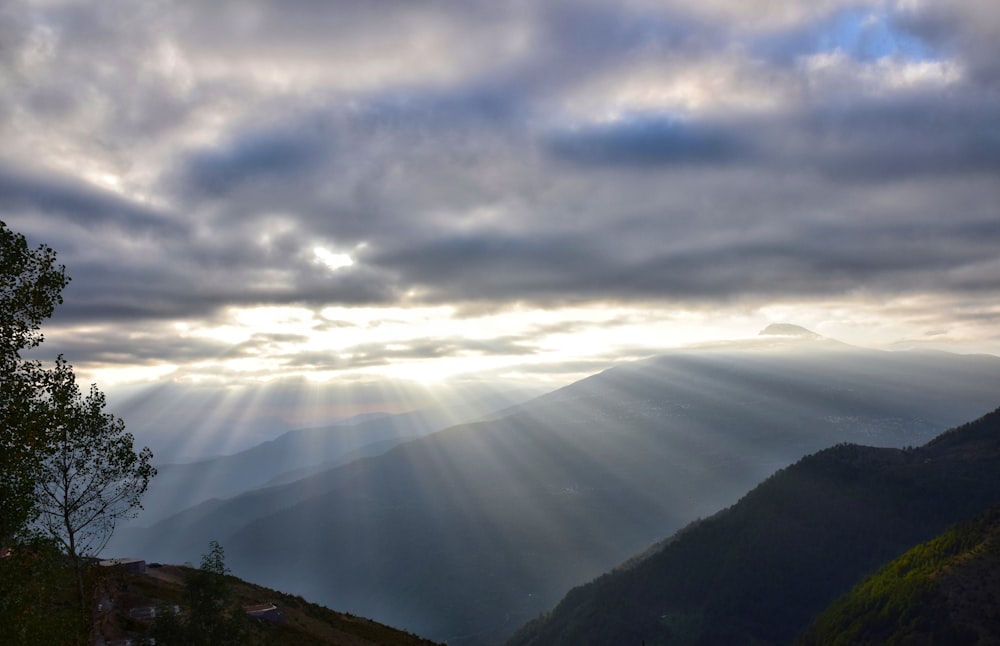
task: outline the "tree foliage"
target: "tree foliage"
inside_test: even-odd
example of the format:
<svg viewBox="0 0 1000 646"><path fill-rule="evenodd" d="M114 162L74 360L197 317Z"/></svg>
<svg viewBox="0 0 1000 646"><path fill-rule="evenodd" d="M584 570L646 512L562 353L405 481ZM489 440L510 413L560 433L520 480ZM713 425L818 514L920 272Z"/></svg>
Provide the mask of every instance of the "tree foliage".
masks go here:
<svg viewBox="0 0 1000 646"><path fill-rule="evenodd" d="M133 436L127 432L121 419L105 412L105 396L93 384L85 397L81 394L70 365L60 355L53 370L48 374L47 395L48 412L46 416L52 449L41 468L36 491L40 527L57 540L74 560L100 552L108 541L118 520L134 516L141 507L141 499L156 471L150 464L152 454L147 447L135 453Z"/></svg>
<svg viewBox="0 0 1000 646"><path fill-rule="evenodd" d="M30 249L24 236L10 230L4 222L0 221L0 296L0 349L5 359L10 357L19 358L21 350L38 346L43 339L40 329L42 321L50 317L57 305L62 303L61 291L69 281L65 274L65 267L56 263L56 254L50 247L42 245L35 249Z"/></svg>
<svg viewBox="0 0 1000 646"><path fill-rule="evenodd" d="M41 325L62 301L61 291L69 281L64 266L58 264L54 250L44 245L31 249L24 236L11 230L0 220L0 543L9 544L13 536L26 527L33 509L32 493L40 464L47 448L47 429L39 396L44 386L45 372L40 362L22 359L22 351L39 346L42 341Z"/></svg>

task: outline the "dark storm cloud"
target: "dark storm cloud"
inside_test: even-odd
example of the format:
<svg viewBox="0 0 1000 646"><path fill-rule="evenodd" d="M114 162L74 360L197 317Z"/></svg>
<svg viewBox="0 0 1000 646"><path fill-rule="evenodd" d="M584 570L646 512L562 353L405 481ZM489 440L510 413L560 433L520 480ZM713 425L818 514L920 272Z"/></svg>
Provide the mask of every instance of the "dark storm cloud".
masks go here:
<svg viewBox="0 0 1000 646"><path fill-rule="evenodd" d="M367 256L377 265L389 268L413 283L443 289L442 297L454 288L464 292L460 285L478 285L483 296L489 297L508 292L511 287L528 295L537 291L548 282L552 291L558 289L559 277L571 276L580 283L585 283L592 268L601 264L595 253L601 253L599 245L584 236L571 236L540 238L528 235L513 237L484 231L481 235L432 239L423 244L410 244L385 253L375 252Z"/></svg>
<svg viewBox="0 0 1000 646"><path fill-rule="evenodd" d="M796 125L800 126L797 157L803 165L811 163L834 177L876 182L933 176L983 173L994 174L1000 171L1000 108L994 101L922 95L894 101L864 101L846 108L820 108L802 117Z"/></svg>
<svg viewBox="0 0 1000 646"><path fill-rule="evenodd" d="M763 239L731 239L714 245L696 244L691 249L659 250L651 243L646 257L627 259L594 252L592 243L582 245L571 239L540 241L527 240L499 242L496 238L452 240L411 249L381 261L428 292L428 300L522 298L539 304L607 299L620 300L661 298L686 301L843 293L862 286L914 289L934 283L942 288L959 286L941 273L994 257L998 227L982 222L945 226L804 226L802 230ZM942 248L940 240L949 238L951 248ZM989 287L1000 288L1000 278L996 278ZM664 224L663 236L669 235L669 224ZM954 248L959 241L965 241L960 250Z"/></svg>
<svg viewBox="0 0 1000 646"><path fill-rule="evenodd" d="M256 131L249 136L231 141L229 145L196 152L190 155L184 166L182 181L199 193L211 196L228 193L238 184L255 182L287 180L316 168L323 163L324 149L330 143L322 140L322 131L304 132L262 132Z"/></svg>
<svg viewBox="0 0 1000 646"><path fill-rule="evenodd" d="M621 69L622 65L653 58L683 58L725 46L726 27L669 6L655 7L569 0L538 4L537 24L542 37L538 42L538 57L532 60L535 74L542 72L556 83L561 75L566 80L579 80L580 76Z"/></svg>
<svg viewBox="0 0 1000 646"><path fill-rule="evenodd" d="M927 2L904 8L896 15L896 22L902 29L946 52L961 58L975 80L994 90L1000 86L1000 59L997 55L997 44L1000 40L1000 16L991 0L958 0L951 3Z"/></svg>
<svg viewBox="0 0 1000 646"><path fill-rule="evenodd" d="M110 191L102 190L73 178L59 176L55 174L16 170L0 162L0 202L4 213L20 213L37 216L42 215L54 217L64 222L75 222L87 227L106 227L133 235L139 233L175 238L185 233L186 227L166 213L128 200Z"/></svg>
<svg viewBox="0 0 1000 646"><path fill-rule="evenodd" d="M992 101L919 94L901 99L861 99L849 105L820 106L775 114L771 117L749 116L729 124L644 115L556 132L548 137L547 149L556 159L610 168L634 166L710 165L709 172L737 162L782 173L813 169L837 180L880 182L928 176L1000 172L1000 108Z"/></svg>
<svg viewBox="0 0 1000 646"><path fill-rule="evenodd" d="M201 360L207 357L224 356L231 348L231 344L216 340L201 338L179 338L171 334L171 330L154 325L146 327L132 327L125 336L129 343L123 344L123 330L111 326L81 331L76 329L70 334L61 334L57 324L47 339L38 350L33 351L32 356L47 361L60 354L65 355L71 362L86 365L102 364L120 366L153 365L160 363L168 356L171 361L182 363Z"/></svg>
<svg viewBox="0 0 1000 646"><path fill-rule="evenodd" d="M332 3L321 0L291 0L277 4L268 0L218 0L207 5L199 0L182 0L175 3L172 19L188 45L198 49L230 55L291 57L295 61L302 49L316 49L323 53L344 54L360 51L379 52L382 48L399 44L400 35L415 35L426 29L436 34L447 35L456 27L472 30L478 35L487 34L506 13L504 7L491 2L442 3L404 0L385 0L374 11L371 3L364 0L342 0Z"/></svg>
<svg viewBox="0 0 1000 646"><path fill-rule="evenodd" d="M690 124L658 115L624 119L612 124L601 124L554 134L549 141L549 150L557 157L578 163L629 166L684 164L717 164L735 161L746 152L747 145L738 134L710 124Z"/></svg>
<svg viewBox="0 0 1000 646"><path fill-rule="evenodd" d="M303 262L289 269L281 285L268 285L270 273L284 270L251 267L252 260L260 255L248 254L238 263L225 268L201 265L172 266L169 261L184 262L181 258L156 259L162 266L134 262L125 270L114 271L102 264L77 263L68 273L75 277L65 292L66 302L56 315L56 322L66 323L72 320L136 322L146 320L198 319L211 316L228 307L271 305L388 304L395 301L393 287L382 277L364 269L327 279L317 274L322 271ZM235 275L245 282L233 281Z"/></svg>

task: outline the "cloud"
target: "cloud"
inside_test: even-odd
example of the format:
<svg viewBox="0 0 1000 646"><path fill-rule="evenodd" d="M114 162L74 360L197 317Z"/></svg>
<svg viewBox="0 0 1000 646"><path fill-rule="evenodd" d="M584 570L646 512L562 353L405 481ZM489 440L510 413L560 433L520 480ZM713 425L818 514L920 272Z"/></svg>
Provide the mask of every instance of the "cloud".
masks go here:
<svg viewBox="0 0 1000 646"><path fill-rule="evenodd" d="M816 20L751 34L748 40L751 51L774 63L793 64L799 59L817 54L839 52L857 61L871 62L886 58L901 58L909 60L925 60L940 57L932 42L924 39L895 14L891 14L885 7L848 5L834 10Z"/></svg>
<svg viewBox="0 0 1000 646"><path fill-rule="evenodd" d="M169 327L153 325L138 326L126 332L112 324L84 329L74 327L69 334L61 334L58 326L41 347L33 353L39 359L48 360L59 354L65 355L72 363L87 366L154 366L162 364L166 360L176 363L194 362L209 357L224 356L234 351L229 343L206 338L178 337Z"/></svg>
<svg viewBox="0 0 1000 646"><path fill-rule="evenodd" d="M343 370L386 365L398 360L433 359L471 356L530 356L537 351L531 339L518 337L499 337L490 339L432 338L402 339L391 343L369 343L349 346L332 351L291 352L283 358L285 366L319 371Z"/></svg>
<svg viewBox="0 0 1000 646"><path fill-rule="evenodd" d="M0 216L14 228L55 247L74 278L54 324L63 330L100 322L162 332L168 341L137 340L134 361L185 360L219 351L214 342L170 345L174 321L211 324L237 310L265 305L410 307L431 302L474 313L586 303L680 306L848 296L862 292L904 298L936 291L975 299L1000 287L994 277L1000 139L996 93L999 13L989 2L779 2L767 12L736 2L470 2L447 6L430 2L227 2L110 2L95 6L19 1L0 9L0 132L5 144L0 170ZM475 348L427 333L396 352L358 350L359 363L450 356ZM94 361L119 361L111 332L73 347ZM354 260L334 272L315 261L317 247ZM234 352L285 352L274 339L255 339ZM497 350L531 353L518 332ZM307 356L288 351L290 364Z"/></svg>
<svg viewBox="0 0 1000 646"><path fill-rule="evenodd" d="M15 169L8 163L0 165L0 200L4 205L4 211L36 216L41 215L56 218L64 222L76 222L88 227L104 227L132 234L150 234L162 237L175 237L183 234L186 227L172 218L171 214L128 199L109 191L90 185L75 178L57 174L40 172L36 169Z"/></svg>
<svg viewBox="0 0 1000 646"><path fill-rule="evenodd" d="M549 149L555 157L579 163L593 163L610 165L715 164L724 164L736 160L742 155L744 146L739 137L711 124L686 123L658 115L650 117L645 115L635 118L623 118L609 124L599 124L557 133L550 138Z"/></svg>
<svg viewBox="0 0 1000 646"><path fill-rule="evenodd" d="M192 153L184 166L184 182L193 190L204 196L212 196L229 193L243 183L264 183L286 181L319 165L322 161L325 147L330 144L321 141L322 132L306 133L301 132L287 133L255 132L253 136L236 140L226 147L217 147Z"/></svg>
<svg viewBox="0 0 1000 646"><path fill-rule="evenodd" d="M996 53L997 43L1000 39L1000 17L994 5L987 0L958 0L950 3L941 3L922 1L902 3L896 16L896 22L902 28L936 47L949 52L963 60L974 78L985 87L995 90L1000 79L1000 65Z"/></svg>

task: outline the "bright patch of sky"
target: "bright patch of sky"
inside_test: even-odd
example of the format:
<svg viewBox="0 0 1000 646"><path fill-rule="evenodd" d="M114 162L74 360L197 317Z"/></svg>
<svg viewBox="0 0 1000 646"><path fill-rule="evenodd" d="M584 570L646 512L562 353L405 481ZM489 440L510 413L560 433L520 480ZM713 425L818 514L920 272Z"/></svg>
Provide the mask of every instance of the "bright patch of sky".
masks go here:
<svg viewBox="0 0 1000 646"><path fill-rule="evenodd" d="M853 7L833 12L816 22L761 36L754 43L754 51L769 57L783 59L826 54L841 53L861 62L872 62L889 57L897 58L916 63L942 59L941 55L926 42L903 27L895 16L883 8Z"/></svg>
<svg viewBox="0 0 1000 646"><path fill-rule="evenodd" d="M355 262L350 255L345 253L338 253L332 252L322 247L315 247L313 251L318 261L332 271L352 266Z"/></svg>
<svg viewBox="0 0 1000 646"><path fill-rule="evenodd" d="M938 58L927 44L912 34L907 32L894 22L892 16L884 10L871 11L863 8L845 10L835 15L826 26L820 27L816 53L841 50L863 61L873 61L887 57L899 57L915 62L922 62Z"/></svg>

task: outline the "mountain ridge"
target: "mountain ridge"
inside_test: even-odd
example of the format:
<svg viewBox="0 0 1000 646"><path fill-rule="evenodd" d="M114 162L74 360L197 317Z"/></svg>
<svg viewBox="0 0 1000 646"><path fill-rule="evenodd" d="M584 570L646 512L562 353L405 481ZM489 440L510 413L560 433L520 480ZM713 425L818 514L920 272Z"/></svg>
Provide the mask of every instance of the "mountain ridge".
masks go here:
<svg viewBox="0 0 1000 646"><path fill-rule="evenodd" d="M287 431L274 438L235 453L191 462L158 464L158 477L152 481L144 499L142 512L128 525L132 527L150 526L186 509L213 498L226 499L258 488L270 486L274 480L294 481L296 475L332 468L359 458L381 453L395 445L470 419L489 417L518 399L518 393L510 392L465 402L458 412L439 406L398 414L365 414L341 420L329 425Z"/></svg>
<svg viewBox="0 0 1000 646"><path fill-rule="evenodd" d="M659 644L788 643L811 619L865 574L918 543L931 539L953 523L966 520L1000 501L1000 412L999 408L977 420L948 431L915 450L841 444L808 456L771 476L730 507L692 525L637 560L570 591L549 614L525 626L507 643L511 646L618 643L623 640Z"/></svg>

